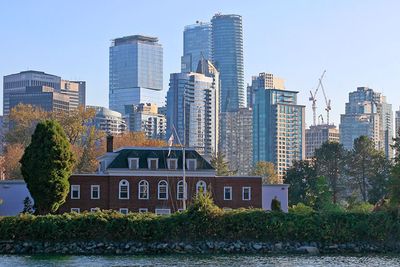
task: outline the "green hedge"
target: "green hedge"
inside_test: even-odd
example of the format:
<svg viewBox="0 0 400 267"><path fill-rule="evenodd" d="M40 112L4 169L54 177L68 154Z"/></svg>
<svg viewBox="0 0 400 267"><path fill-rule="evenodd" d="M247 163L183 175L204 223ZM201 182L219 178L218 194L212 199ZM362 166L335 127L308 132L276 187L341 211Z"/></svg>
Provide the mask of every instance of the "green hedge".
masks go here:
<svg viewBox="0 0 400 267"><path fill-rule="evenodd" d="M395 215L388 213L330 213L326 214L314 213L306 215L289 213L267 212L260 210L237 210L225 212L209 213L195 213L187 212L177 213L170 216L157 216L153 214L135 214L123 215L116 212L106 212L39 216L29 215L22 215L15 217L0 217L0 240L75 241L98 240L123 241L129 240L142 241L185 241L208 240L243 240L272 241L304 241L337 242L371 241L376 242L400 241L400 221Z"/></svg>

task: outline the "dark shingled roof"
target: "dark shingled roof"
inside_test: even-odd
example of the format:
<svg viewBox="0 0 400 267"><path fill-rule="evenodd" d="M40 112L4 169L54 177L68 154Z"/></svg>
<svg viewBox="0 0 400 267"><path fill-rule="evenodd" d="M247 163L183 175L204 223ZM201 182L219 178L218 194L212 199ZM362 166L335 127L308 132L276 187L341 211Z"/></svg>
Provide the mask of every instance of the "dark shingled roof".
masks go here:
<svg viewBox="0 0 400 267"><path fill-rule="evenodd" d="M124 148L123 150L117 151L118 155L111 163L107 168L128 168L128 158L139 158L139 168L143 168L147 169L148 167L147 158L158 158L158 169L167 169L167 158L176 158L178 159L178 169L182 169L182 158L183 154L181 149L172 149L170 155L168 156L169 151L168 148L164 149L146 149ZM206 169L210 170L214 169L199 153L194 150L186 150L186 159L197 159L197 169L199 170Z"/></svg>

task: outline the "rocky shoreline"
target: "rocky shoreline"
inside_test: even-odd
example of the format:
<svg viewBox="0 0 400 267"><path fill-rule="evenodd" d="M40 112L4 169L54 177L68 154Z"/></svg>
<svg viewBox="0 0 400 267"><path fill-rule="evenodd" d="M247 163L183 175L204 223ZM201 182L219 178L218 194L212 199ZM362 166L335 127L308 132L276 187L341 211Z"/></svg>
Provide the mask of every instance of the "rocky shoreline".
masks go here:
<svg viewBox="0 0 400 267"><path fill-rule="evenodd" d="M222 241L175 242L157 242L147 243L131 241L127 242L118 242L84 241L70 242L8 241L0 241L0 254L75 254L98 255L102 254L117 255L151 254L174 253L207 254L214 253L250 253L273 254L305 254L316 255L321 254L366 253L400 253L400 242L389 244L373 244L365 242L340 244L323 244L316 242L276 242L230 241L226 242Z"/></svg>

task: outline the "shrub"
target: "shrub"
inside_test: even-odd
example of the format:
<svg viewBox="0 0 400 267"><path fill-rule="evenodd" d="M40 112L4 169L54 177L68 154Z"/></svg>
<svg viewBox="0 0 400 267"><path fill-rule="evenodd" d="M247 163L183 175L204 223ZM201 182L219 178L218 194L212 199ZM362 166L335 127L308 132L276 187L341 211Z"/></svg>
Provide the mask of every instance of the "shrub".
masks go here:
<svg viewBox="0 0 400 267"><path fill-rule="evenodd" d="M362 213L369 213L373 211L374 207L375 206L367 202L360 202L355 204L354 203L351 207L350 206L348 210L349 212Z"/></svg>
<svg viewBox="0 0 400 267"><path fill-rule="evenodd" d="M314 212L313 208L302 203L298 203L297 205L293 205L293 206L289 208L289 212L291 213L302 214L309 214Z"/></svg>

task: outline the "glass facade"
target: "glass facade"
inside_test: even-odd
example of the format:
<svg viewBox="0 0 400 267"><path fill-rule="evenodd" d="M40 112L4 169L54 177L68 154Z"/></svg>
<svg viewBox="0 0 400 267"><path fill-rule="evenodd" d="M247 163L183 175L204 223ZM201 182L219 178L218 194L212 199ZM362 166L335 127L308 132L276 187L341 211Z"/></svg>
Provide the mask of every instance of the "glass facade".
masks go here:
<svg viewBox="0 0 400 267"><path fill-rule="evenodd" d="M132 36L124 37L113 40L110 50L109 67L109 105L111 110L115 110L121 113L125 112L125 105L136 105L142 103L155 103L162 106L164 103L161 93L163 80L163 49L157 38L136 35Z"/></svg>
<svg viewBox="0 0 400 267"><path fill-rule="evenodd" d="M181 63L181 72L196 72L200 60L203 56L206 59L211 59L211 24L209 23L197 22L196 24L187 26L185 27L183 35L183 55Z"/></svg>
<svg viewBox="0 0 400 267"><path fill-rule="evenodd" d="M211 19L212 27L212 58L213 62L220 73L221 85L221 112L231 111L235 111L239 108L246 107L246 96L244 84L243 43L242 17L238 15L223 15L217 14Z"/></svg>

